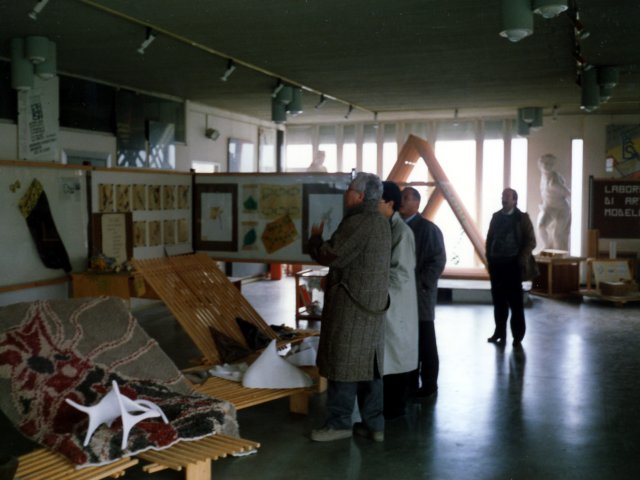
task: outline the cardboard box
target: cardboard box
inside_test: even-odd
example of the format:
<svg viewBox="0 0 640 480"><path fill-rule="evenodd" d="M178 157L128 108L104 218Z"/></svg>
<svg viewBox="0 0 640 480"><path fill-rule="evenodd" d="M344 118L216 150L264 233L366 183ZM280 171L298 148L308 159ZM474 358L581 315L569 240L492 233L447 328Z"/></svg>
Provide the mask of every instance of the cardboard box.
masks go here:
<svg viewBox="0 0 640 480"><path fill-rule="evenodd" d="M615 296L625 296L638 291L638 288L634 281L623 280L621 281L604 281L599 283L600 292L602 295Z"/></svg>

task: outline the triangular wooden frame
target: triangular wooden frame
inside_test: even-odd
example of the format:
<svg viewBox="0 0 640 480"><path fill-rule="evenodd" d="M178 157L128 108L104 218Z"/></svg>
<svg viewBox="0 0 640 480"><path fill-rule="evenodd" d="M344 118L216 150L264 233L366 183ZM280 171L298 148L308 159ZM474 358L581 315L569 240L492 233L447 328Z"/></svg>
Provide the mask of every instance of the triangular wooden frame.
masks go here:
<svg viewBox="0 0 640 480"><path fill-rule="evenodd" d="M430 196L422 213L423 217L432 220L444 200L448 202L452 210L472 244L478 256L486 267L485 242L477 226L463 204L461 199L446 175L435 156L433 148L429 142L414 135L410 135L398 154L398 159L388 176L388 180L398 183L405 183L419 158L424 160L430 173L434 180L433 184L435 188Z"/></svg>

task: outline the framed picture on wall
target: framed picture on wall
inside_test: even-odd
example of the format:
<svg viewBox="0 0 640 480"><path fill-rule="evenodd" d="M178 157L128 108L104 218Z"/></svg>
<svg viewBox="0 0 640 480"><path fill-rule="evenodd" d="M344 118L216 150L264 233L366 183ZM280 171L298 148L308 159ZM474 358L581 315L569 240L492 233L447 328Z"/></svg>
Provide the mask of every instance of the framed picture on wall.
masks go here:
<svg viewBox="0 0 640 480"><path fill-rule="evenodd" d="M344 191L333 186L325 184L303 184L303 191L302 234L302 252L308 254L308 242L310 235L311 226L322 223L324 224L323 237L325 240L330 238L343 216Z"/></svg>
<svg viewBox="0 0 640 480"><path fill-rule="evenodd" d="M238 201L238 186L234 184L203 184L195 186L195 231L194 246L198 250L237 251L238 241L238 221L237 217Z"/></svg>

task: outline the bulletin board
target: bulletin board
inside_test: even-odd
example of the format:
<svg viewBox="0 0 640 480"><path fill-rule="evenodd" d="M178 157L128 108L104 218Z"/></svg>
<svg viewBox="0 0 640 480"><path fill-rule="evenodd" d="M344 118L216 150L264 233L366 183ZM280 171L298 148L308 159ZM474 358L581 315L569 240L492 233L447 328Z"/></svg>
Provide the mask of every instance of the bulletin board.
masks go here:
<svg viewBox="0 0 640 480"><path fill-rule="evenodd" d="M330 174L320 173L298 174L243 174L199 174L195 176L194 194L194 248L199 251L206 251L215 258L222 260L263 262L312 263L307 246L312 225L324 222L324 238L329 238L337 227L343 215L343 196L351 180L350 174Z"/></svg>
<svg viewBox="0 0 640 480"><path fill-rule="evenodd" d="M99 214L117 217L129 214L131 227L127 242L131 243L133 248L133 258L140 259L155 258L171 254L188 253L192 251L192 174L188 172L165 171L154 169L100 169L91 171L91 209L93 215Z"/></svg>
<svg viewBox="0 0 640 480"><path fill-rule="evenodd" d="M600 238L627 239L635 239L640 238L640 180L604 179L596 179L590 177L590 229L598 229Z"/></svg>
<svg viewBox="0 0 640 480"><path fill-rule="evenodd" d="M66 273L61 269L51 269L46 267L40 258L26 221L18 206L34 179L38 180L42 185L48 201L52 218L70 259L73 271L80 271L86 268L88 236L87 192L85 178L88 169L47 163L16 161L0 161L0 204L2 224L0 228L0 252L3 273L0 277L0 286L6 286L57 279Z"/></svg>

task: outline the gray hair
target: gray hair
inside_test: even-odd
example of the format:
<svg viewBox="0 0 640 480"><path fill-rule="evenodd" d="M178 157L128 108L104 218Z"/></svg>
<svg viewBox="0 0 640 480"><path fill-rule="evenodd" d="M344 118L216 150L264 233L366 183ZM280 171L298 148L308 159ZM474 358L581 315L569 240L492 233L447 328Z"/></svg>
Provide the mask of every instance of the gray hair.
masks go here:
<svg viewBox="0 0 640 480"><path fill-rule="evenodd" d="M351 183L351 188L358 192L364 192L364 202L377 202L382 198L383 186L381 179L377 175L363 172L358 172Z"/></svg>

